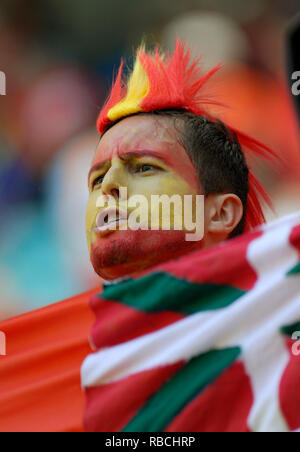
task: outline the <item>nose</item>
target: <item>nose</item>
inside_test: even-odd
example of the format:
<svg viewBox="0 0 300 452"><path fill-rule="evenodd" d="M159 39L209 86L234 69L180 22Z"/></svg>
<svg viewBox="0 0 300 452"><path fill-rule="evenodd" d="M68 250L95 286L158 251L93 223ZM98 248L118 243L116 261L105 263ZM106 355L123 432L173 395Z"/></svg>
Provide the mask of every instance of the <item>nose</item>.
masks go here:
<svg viewBox="0 0 300 452"><path fill-rule="evenodd" d="M120 200L120 189L124 184L124 175L123 173L122 162L118 161L113 161L111 167L105 175L101 186L101 190L104 195L108 195L114 197L115 200Z"/></svg>

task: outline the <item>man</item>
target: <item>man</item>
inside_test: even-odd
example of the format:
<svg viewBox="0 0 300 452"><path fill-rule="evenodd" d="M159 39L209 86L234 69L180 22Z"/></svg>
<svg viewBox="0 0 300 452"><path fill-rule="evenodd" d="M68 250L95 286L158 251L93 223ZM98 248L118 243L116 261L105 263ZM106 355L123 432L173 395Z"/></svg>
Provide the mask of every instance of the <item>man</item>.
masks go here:
<svg viewBox="0 0 300 452"><path fill-rule="evenodd" d="M177 43L174 56L165 60L157 53L152 56L140 49L134 70L126 88L121 81L122 65L109 100L99 115L98 126L101 137L89 176L90 197L87 209L87 235L92 262L96 272L107 280L101 294L99 290L2 324L0 330L6 334L7 354L1 362L0 385L0 429L4 431L82 431L83 410L85 430L90 431L290 431L300 428L298 383L300 372L298 348L299 312L300 217L296 215L263 229L249 231L264 220L257 194L267 197L246 164L244 153L249 148L263 157L273 154L266 147L216 120L203 106L215 102L203 94L206 82L216 69L201 77L196 62L192 62L181 44ZM153 215L148 201L154 195L178 196L185 208L185 197L190 197L191 229L184 221L185 212L174 207L155 216L152 229L148 227ZM94 353L90 354L87 338L93 319L87 306L88 300L96 318L90 337ZM86 356L81 369L81 384L86 394L85 411L79 385L78 367ZM197 229L197 219L203 224L203 234L193 236L200 240L187 240ZM197 217L197 196L204 196L204 211ZM143 200L136 215L132 198ZM164 220L170 219L170 228L164 228Z"/></svg>
<svg viewBox="0 0 300 452"><path fill-rule="evenodd" d="M102 134L89 176L90 198L87 211L87 235L93 265L97 273L107 279L114 279L152 266L195 250L208 248L263 222L264 216L256 193L257 189L267 199L265 193L247 166L242 144L265 156L271 156L272 152L261 144L226 126L208 113L205 108L207 103L215 104L214 100L205 98L205 84L218 68L214 68L207 74L201 76L197 61L190 62L190 52L185 52L183 45L178 42L173 57L165 60L158 52L153 56L140 49L133 72L128 82L127 92L122 91L122 66L109 100L99 116L98 130ZM126 188L128 197L143 195L147 200L140 214L152 222L151 195L179 195L184 202L184 196L204 195L204 218L199 219L205 224L203 240L193 243L186 241L184 230L174 231L175 218L171 219L170 231L162 231L163 214L157 219L156 230L124 231L124 223L115 234L109 233L112 228L104 225L105 215L98 206L99 196L112 197L116 202L119 210L127 201L121 198L122 187ZM109 202L103 202L102 209L109 209ZM173 211L173 217L181 214ZM196 214L194 204L192 216Z"/></svg>
<svg viewBox="0 0 300 452"><path fill-rule="evenodd" d="M224 242L265 222L258 194L268 201L267 196L247 166L245 152L250 149L264 157L273 156L272 152L261 144L217 120L206 109L204 105L216 103L203 93L206 83L217 68L201 76L197 61L190 61L190 55L178 41L173 56L165 58L157 51L152 55L140 49L132 72L126 84L122 82L122 65L109 99L100 114L97 126L101 136L89 175L90 198L87 209L87 235L92 263L97 274L115 284L106 284L103 293L91 297L91 306L96 316L91 338L95 353L87 357L82 367L82 384L86 391L85 429L89 431L283 431L300 428L300 420L291 404L290 397L299 400L299 394L289 375L286 386L280 384L289 356L279 332L297 329L300 309L299 280L285 278L287 270L297 275L299 225L299 216L277 227L261 240L261 232L243 236L225 245ZM193 198L190 208L195 230L199 222L203 222L203 233L198 240L187 241L187 228L175 228L175 223L184 224L182 209L166 210L170 220L168 229L163 227L165 216L163 211L156 215L153 228L149 229L153 214L150 201L153 196L180 197L183 206L186 195ZM130 228L131 198L145 200L139 207L139 227ZM195 197L204 196L203 216L197 217ZM282 265L282 252L288 248L287 261ZM287 309L286 300L293 292L295 297ZM273 372L276 378L265 380L269 372ZM270 274L278 274L270 286ZM291 364L299 370L299 359ZM268 331L263 325L272 325Z"/></svg>

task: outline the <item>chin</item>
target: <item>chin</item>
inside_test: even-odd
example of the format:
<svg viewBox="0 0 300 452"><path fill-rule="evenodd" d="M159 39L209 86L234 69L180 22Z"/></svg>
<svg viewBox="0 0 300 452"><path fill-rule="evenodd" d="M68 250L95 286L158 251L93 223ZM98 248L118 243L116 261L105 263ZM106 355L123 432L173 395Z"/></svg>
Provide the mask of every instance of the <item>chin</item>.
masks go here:
<svg viewBox="0 0 300 452"><path fill-rule="evenodd" d="M181 256L202 248L202 241L196 242L187 242L185 239L186 231L155 231L149 230L145 231L141 230L135 231L125 230L127 231L115 231L105 237L100 238L92 245L91 252L91 262L97 274L101 277L107 280L113 280L119 278L136 274L161 263L175 259Z"/></svg>

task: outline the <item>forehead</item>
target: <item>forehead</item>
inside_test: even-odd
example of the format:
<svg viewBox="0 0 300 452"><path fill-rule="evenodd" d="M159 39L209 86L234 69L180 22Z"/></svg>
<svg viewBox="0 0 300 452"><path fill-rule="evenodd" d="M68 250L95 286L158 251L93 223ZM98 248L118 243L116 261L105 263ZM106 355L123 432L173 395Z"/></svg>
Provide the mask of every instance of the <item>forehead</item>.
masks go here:
<svg viewBox="0 0 300 452"><path fill-rule="evenodd" d="M172 119L167 117L154 117L154 115L148 115L143 114L127 118L121 121L108 130L101 139L94 158L93 164L95 164L110 160L125 153L148 150L151 151L157 151L159 156L159 152L164 154L164 157L168 156L170 163L174 160L182 159L189 159L184 148L179 144L178 140Z"/></svg>
<svg viewBox="0 0 300 452"><path fill-rule="evenodd" d="M199 190L200 186L196 170L189 156L184 148L180 143L176 123L176 131L173 118L148 114L140 114L140 115L129 117L122 120L107 131L101 139L99 144L92 164L92 168L96 168L100 165L124 154L136 153L147 154L147 150L153 156L158 158L181 178L185 180L193 189ZM90 174L94 171L91 169Z"/></svg>

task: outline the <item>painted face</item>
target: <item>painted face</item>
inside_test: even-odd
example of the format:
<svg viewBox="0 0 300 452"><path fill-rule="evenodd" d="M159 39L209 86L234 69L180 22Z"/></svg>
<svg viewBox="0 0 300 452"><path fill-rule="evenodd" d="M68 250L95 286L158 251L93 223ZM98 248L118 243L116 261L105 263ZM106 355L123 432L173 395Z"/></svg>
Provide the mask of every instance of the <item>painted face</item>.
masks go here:
<svg viewBox="0 0 300 452"><path fill-rule="evenodd" d="M163 117L156 117L149 115L140 115L126 118L111 128L101 139L94 158L89 176L89 187L90 195L87 207L86 222L87 237L92 263L97 273L106 279L113 279L126 275L141 271L160 262L174 258L199 247L199 243L185 241L186 232L183 225L182 230L175 230L174 225L180 221L177 215L183 215L183 209L177 210L172 204L170 213L160 209L158 217L154 218L151 207L152 195L166 195L170 197L177 194L182 200L185 195L194 195L202 193L194 166L182 145L178 141L171 118ZM139 204L139 217L147 222L147 226L151 225L153 230L131 230L126 222L133 209L127 201L138 195L148 202ZM117 230L112 230L105 221L105 215L111 206L109 200L115 200L121 219L122 213L127 212L123 219L116 224ZM165 220L165 213L170 217L170 230L161 230ZM107 204L100 204L99 199L107 199ZM126 188L126 200L123 195Z"/></svg>

